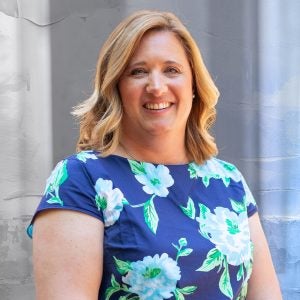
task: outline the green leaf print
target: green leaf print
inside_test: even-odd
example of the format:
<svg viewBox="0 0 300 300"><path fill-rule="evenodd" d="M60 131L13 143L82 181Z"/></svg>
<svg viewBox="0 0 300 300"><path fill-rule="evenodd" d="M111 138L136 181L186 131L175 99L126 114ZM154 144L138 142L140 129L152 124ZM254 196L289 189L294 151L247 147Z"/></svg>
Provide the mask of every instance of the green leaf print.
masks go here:
<svg viewBox="0 0 300 300"><path fill-rule="evenodd" d="M186 238L180 238L178 241L179 245L182 247L183 247L187 246L187 242Z"/></svg>
<svg viewBox="0 0 300 300"><path fill-rule="evenodd" d="M199 203L200 212L199 216L200 217L195 219L199 222L199 233L204 237L207 239L211 239L210 238L208 234L205 229L205 223L206 222L202 221L207 219L207 213L210 213L210 209L206 206L203 204Z"/></svg>
<svg viewBox="0 0 300 300"><path fill-rule="evenodd" d="M195 211L195 206L193 201L189 196L188 200L187 205L186 207L182 206L180 206L180 207L185 215L187 215L189 218L194 219L195 219L196 209Z"/></svg>
<svg viewBox="0 0 300 300"><path fill-rule="evenodd" d="M196 270L197 271L209 272L210 271L216 267L222 265L223 258L224 258L222 254L217 248L212 248L207 254L207 256L203 263L201 267Z"/></svg>
<svg viewBox="0 0 300 300"><path fill-rule="evenodd" d="M172 244L177 250L176 262L177 262L179 257L186 256L190 255L193 251L193 249L189 248L184 248L184 249L182 248L187 246L187 242L186 238L180 238L178 241L179 245L173 244L172 242Z"/></svg>
<svg viewBox="0 0 300 300"><path fill-rule="evenodd" d="M225 186L228 187L230 183L231 180L230 177L222 177L222 180Z"/></svg>
<svg viewBox="0 0 300 300"><path fill-rule="evenodd" d="M238 213L238 214L246 211L245 203L244 201L242 202L237 201L230 198L229 201L230 199L231 205L232 207L235 212Z"/></svg>
<svg viewBox="0 0 300 300"><path fill-rule="evenodd" d="M119 288L109 287L105 292L105 299L108 300L109 300L112 295L120 290Z"/></svg>
<svg viewBox="0 0 300 300"><path fill-rule="evenodd" d="M225 170L226 169L228 171L233 172L237 170L237 168L233 165L229 163L225 162L222 162L222 164Z"/></svg>
<svg viewBox="0 0 300 300"><path fill-rule="evenodd" d="M153 202L153 197L145 203L144 208L144 218L147 225L151 231L155 234L156 234L158 223L159 219Z"/></svg>
<svg viewBox="0 0 300 300"><path fill-rule="evenodd" d="M249 261L244 262L244 266L246 271L246 275L247 279L245 280L248 280L249 279L252 272L253 265L252 260L247 260Z"/></svg>
<svg viewBox="0 0 300 300"><path fill-rule="evenodd" d="M176 288L174 292L175 298L177 300L183 300L185 299L184 295L189 295L193 293L194 293L197 288L196 286L189 286L185 287L180 289L181 288Z"/></svg>
<svg viewBox="0 0 300 300"><path fill-rule="evenodd" d="M161 273L161 269L159 268L152 268L146 267L146 271L143 275L144 278L148 278L151 279L156 277Z"/></svg>
<svg viewBox="0 0 300 300"><path fill-rule="evenodd" d="M202 181L206 188L207 187L209 186L210 177L208 176L204 176L202 179Z"/></svg>
<svg viewBox="0 0 300 300"><path fill-rule="evenodd" d="M222 293L231 299L233 298L233 292L232 287L230 281L230 277L228 269L228 265L229 264L225 263L225 267L223 272L222 273L219 283L219 287Z"/></svg>
<svg viewBox="0 0 300 300"><path fill-rule="evenodd" d="M106 289L105 294L105 299L108 300L109 300L111 296L115 293L119 291L119 288L110 287Z"/></svg>
<svg viewBox="0 0 300 300"><path fill-rule="evenodd" d="M63 160L63 165L59 169L57 173L53 182L52 181L52 185L55 189L55 187L59 187L68 177L67 168L67 160L65 160L64 162Z"/></svg>
<svg viewBox="0 0 300 300"><path fill-rule="evenodd" d="M238 294L237 300L245 300L247 295L248 285L247 283L243 285L239 295Z"/></svg>
<svg viewBox="0 0 300 300"><path fill-rule="evenodd" d="M107 288L105 292L105 299L108 300L109 300L112 295L117 292L121 290L123 288L121 288L119 283L116 280L113 274L112 273L111 280L111 287Z"/></svg>
<svg viewBox="0 0 300 300"><path fill-rule="evenodd" d="M182 293L182 294L187 295L194 293L197 288L196 286L188 286L180 289L178 288L177 290Z"/></svg>
<svg viewBox="0 0 300 300"><path fill-rule="evenodd" d="M190 178L192 179L193 178L197 178L197 171L194 166L195 165L191 163L190 165L189 163L188 170L190 174Z"/></svg>
<svg viewBox="0 0 300 300"><path fill-rule="evenodd" d="M144 166L144 163L142 162L140 163L134 160L128 160L132 171L135 175L147 174L146 173Z"/></svg>
<svg viewBox="0 0 300 300"><path fill-rule="evenodd" d="M112 287L116 288L120 288L120 285L116 280L113 274L111 278L111 283Z"/></svg>
<svg viewBox="0 0 300 300"><path fill-rule="evenodd" d="M107 200L103 197L101 197L97 194L95 197L96 207L97 205L98 210L103 210L107 208Z"/></svg>
<svg viewBox="0 0 300 300"><path fill-rule="evenodd" d="M239 270L237 274L237 281L240 281L243 277L244 279L244 271L243 264L241 264L239 268Z"/></svg>
<svg viewBox="0 0 300 300"><path fill-rule="evenodd" d="M140 300L140 297L135 295L134 296L130 296L130 294L126 296L122 296L118 299L121 300Z"/></svg>
<svg viewBox="0 0 300 300"><path fill-rule="evenodd" d="M235 222L230 219L226 219L227 229L229 233L233 235L239 233L240 233L239 225Z"/></svg>
<svg viewBox="0 0 300 300"><path fill-rule="evenodd" d="M47 185L46 187L45 194L46 196L50 195L52 197L51 198L47 200L47 203L52 204L59 204L63 207L63 202L60 198L59 195L59 188L61 184L65 182L68 177L67 168L67 160L64 160L57 164L57 165L51 174L47 181Z"/></svg>
<svg viewBox="0 0 300 300"><path fill-rule="evenodd" d="M178 253L178 257L183 256L187 256L193 252L193 249L189 248L187 248L180 250Z"/></svg>
<svg viewBox="0 0 300 300"><path fill-rule="evenodd" d="M131 269L131 263L127 261L123 261L118 259L114 256L113 258L114 258L118 272L122 275L124 275L130 271Z"/></svg>
<svg viewBox="0 0 300 300"><path fill-rule="evenodd" d="M176 288L174 292L175 298L177 300L184 300L185 298L181 292Z"/></svg>
<svg viewBox="0 0 300 300"><path fill-rule="evenodd" d="M199 203L200 213L200 218L206 219L208 217L206 216L209 211L210 213L210 209L208 207L201 203Z"/></svg>

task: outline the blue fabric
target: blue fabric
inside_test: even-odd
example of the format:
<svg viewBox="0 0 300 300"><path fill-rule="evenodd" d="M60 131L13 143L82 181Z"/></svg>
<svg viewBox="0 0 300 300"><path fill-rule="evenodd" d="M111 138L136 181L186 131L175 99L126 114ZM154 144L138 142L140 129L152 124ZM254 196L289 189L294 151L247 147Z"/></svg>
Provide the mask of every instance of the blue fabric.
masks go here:
<svg viewBox="0 0 300 300"><path fill-rule="evenodd" d="M95 217L105 224L104 243L104 270L102 282L99 292L99 299L195 299L199 300L245 299L247 284L252 268L252 256L253 246L250 240L248 218L257 211L254 199L243 177L234 165L214 158L200 166L194 163L181 165L157 165L130 160L114 155L104 158L98 157L97 152L85 151L69 157L58 164L47 181L45 192L27 232L31 235L34 218L38 212L48 209L65 209L79 211Z"/></svg>

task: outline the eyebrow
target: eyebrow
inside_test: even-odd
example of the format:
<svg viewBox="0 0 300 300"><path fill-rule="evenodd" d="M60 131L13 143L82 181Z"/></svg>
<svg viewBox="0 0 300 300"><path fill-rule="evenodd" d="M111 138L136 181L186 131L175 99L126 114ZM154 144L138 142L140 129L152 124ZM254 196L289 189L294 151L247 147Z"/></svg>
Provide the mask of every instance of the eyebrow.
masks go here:
<svg viewBox="0 0 300 300"><path fill-rule="evenodd" d="M145 61L138 61L132 64L128 65L128 67L133 68L131 67L142 66L147 65L147 62ZM181 66L183 65L178 62L172 60L168 60L163 63L165 64L173 64Z"/></svg>

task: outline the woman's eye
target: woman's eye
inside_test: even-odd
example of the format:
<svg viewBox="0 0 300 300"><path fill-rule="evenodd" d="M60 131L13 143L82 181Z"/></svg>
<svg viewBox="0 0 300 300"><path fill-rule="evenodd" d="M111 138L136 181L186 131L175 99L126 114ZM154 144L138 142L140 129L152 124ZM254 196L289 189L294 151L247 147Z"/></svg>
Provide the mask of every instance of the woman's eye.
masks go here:
<svg viewBox="0 0 300 300"><path fill-rule="evenodd" d="M180 73L180 69L179 71L178 69L173 67L170 67L166 69L166 72L172 74L176 74Z"/></svg>
<svg viewBox="0 0 300 300"><path fill-rule="evenodd" d="M145 69L133 69L130 73L131 75L136 76L142 75L146 73L147 73Z"/></svg>

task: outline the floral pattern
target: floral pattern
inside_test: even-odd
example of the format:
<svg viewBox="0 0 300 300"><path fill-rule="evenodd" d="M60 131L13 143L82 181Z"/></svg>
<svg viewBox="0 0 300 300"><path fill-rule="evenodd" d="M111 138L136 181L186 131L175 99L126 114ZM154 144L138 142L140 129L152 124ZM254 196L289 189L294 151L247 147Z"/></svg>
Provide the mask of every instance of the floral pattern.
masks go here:
<svg viewBox="0 0 300 300"><path fill-rule="evenodd" d="M147 256L141 261L133 262L131 265L131 269L122 280L125 283L130 286L129 291L138 295L139 295L140 299L146 300L150 300L168 299L172 296L172 292L176 289L176 285L177 281L181 278L180 270L176 262L165 253L163 253L160 257L157 253L154 257Z"/></svg>
<svg viewBox="0 0 300 300"><path fill-rule="evenodd" d="M251 250L249 246L250 236L248 228L248 224L247 215L245 211L238 214L228 209L229 208L217 207L212 214L207 208L200 208L203 210L208 210L202 216L202 217L195 219L204 224L200 228L201 232L205 237L209 237L210 241L215 244L217 249L226 256L227 262L232 265L237 266L245 261L250 259L251 255Z"/></svg>
<svg viewBox="0 0 300 300"><path fill-rule="evenodd" d="M192 253L193 249L186 248L187 244L186 238L180 238L178 244L172 244L177 250L176 260L172 259L166 252L160 255L156 254L153 256L146 256L141 260L134 262L123 261L114 257L117 270L122 275L122 285L117 282L113 274L111 278L111 286L105 291L105 299L109 300L114 293L122 292L128 295L118 299L161 300L170 298L174 295L176 300L183 300L185 299L184 295L190 295L198 288L195 286L189 286L182 288L176 288L177 283L181 278L181 273L178 263L179 256L187 256ZM139 297L132 296L132 294Z"/></svg>
<svg viewBox="0 0 300 300"><path fill-rule="evenodd" d="M59 204L63 207L63 200L60 198L59 191L60 186L66 181L68 177L67 166L67 160L63 160L57 164L55 168L52 172L50 176L47 181L46 186L44 193L44 194L47 198L50 194L50 198L47 201L47 203L52 204Z"/></svg>
<svg viewBox="0 0 300 300"><path fill-rule="evenodd" d="M155 196L166 197L169 193L168 188L174 184L174 180L170 174L169 169L165 166L159 164L156 168L153 164L141 162L141 163L134 160L128 160L132 171L135 177L139 183L143 184L143 191L148 194L152 194L151 198L147 201L138 205L132 205L132 207L143 207L144 219L147 225L151 231L155 234L157 230L159 219L153 200Z"/></svg>
<svg viewBox="0 0 300 300"><path fill-rule="evenodd" d="M216 159L212 159L207 161L203 165L199 165L195 163L190 163L188 169L190 173L190 178L200 178L205 186L208 187L210 183L210 178L217 179L221 179L226 187L228 187L230 183L230 178L237 182L241 180L240 174L235 166L229 163Z"/></svg>
<svg viewBox="0 0 300 300"><path fill-rule="evenodd" d="M94 153L93 151L89 150L87 151L83 151L79 152L76 156L77 159L85 163L89 159L97 160L98 158Z"/></svg>
<svg viewBox="0 0 300 300"><path fill-rule="evenodd" d="M200 234L216 246L208 252L205 260L201 266L197 271L208 272L217 267L220 268L224 268L219 281L219 287L222 293L231 299L233 298L233 293L228 265L239 266L239 269L237 275L237 281L243 279L246 283L250 276L252 269L252 244L250 240L250 235L246 207L244 203L230 199L232 207L234 211L230 211L228 208L216 207L213 214L208 207L203 204L199 203L200 215L196 219L199 223L199 230ZM245 275L245 270L247 274Z"/></svg>
<svg viewBox="0 0 300 300"><path fill-rule="evenodd" d="M129 160L132 170L135 174L135 178L143 185L143 190L148 194L152 194L156 195L160 197L166 197L169 192L167 188L173 185L174 181L169 172L169 170L166 166L160 165L156 167L150 163L139 163L133 160Z"/></svg>
<svg viewBox="0 0 300 300"><path fill-rule="evenodd" d="M217 159L211 159L201 166L194 163L173 167L129 160L115 156L105 158L99 157L92 151L83 151L58 163L47 181L45 192L38 211L53 207L78 210L93 215L103 221L105 226L103 282L100 289L99 299L112 300L193 299L231 299L242 300L246 298L248 282L252 271L253 244L250 239L248 219L256 210L256 203L243 177L235 166ZM32 235L32 223L28 228L28 234ZM218 284L206 285L207 279ZM110 160L102 164L102 160ZM188 178L183 178L186 173ZM175 183L174 178L179 178ZM184 180L180 181L181 175Z"/></svg>
<svg viewBox="0 0 300 300"><path fill-rule="evenodd" d="M102 210L104 218L105 226L110 226L114 224L118 220L120 213L123 209L123 198L124 200L123 193L117 188L113 189L113 184L111 180L107 180L100 178L96 181L95 190L97 193L95 197L95 201L98 208L98 210Z"/></svg>

